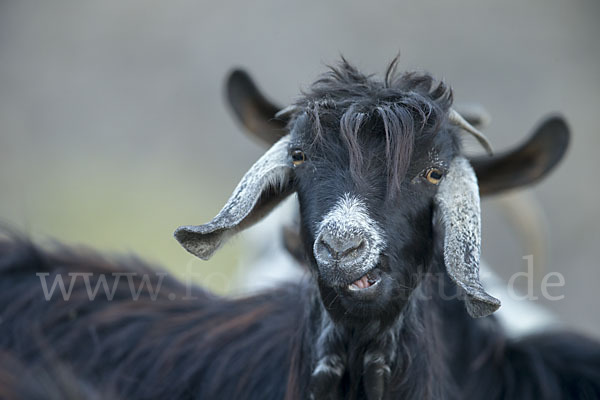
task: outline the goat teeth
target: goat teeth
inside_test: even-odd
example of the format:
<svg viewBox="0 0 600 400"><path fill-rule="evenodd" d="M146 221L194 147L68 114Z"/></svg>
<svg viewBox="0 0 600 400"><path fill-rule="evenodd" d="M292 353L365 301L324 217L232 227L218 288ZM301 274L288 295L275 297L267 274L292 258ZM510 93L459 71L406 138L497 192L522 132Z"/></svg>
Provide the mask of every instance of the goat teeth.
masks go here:
<svg viewBox="0 0 600 400"><path fill-rule="evenodd" d="M357 290L365 289L371 286L371 282L368 279L366 275L365 275L348 286L348 289L356 291Z"/></svg>

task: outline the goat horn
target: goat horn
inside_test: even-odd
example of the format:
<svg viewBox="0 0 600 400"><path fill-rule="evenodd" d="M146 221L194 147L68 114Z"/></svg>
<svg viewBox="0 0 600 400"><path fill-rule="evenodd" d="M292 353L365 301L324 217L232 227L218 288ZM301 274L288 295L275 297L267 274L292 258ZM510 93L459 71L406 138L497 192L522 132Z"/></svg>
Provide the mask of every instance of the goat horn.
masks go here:
<svg viewBox="0 0 600 400"><path fill-rule="evenodd" d="M450 109L448 117L450 122L454 125L460 127L460 128L474 136L477 140L487 152L489 155L493 155L493 151L490 143L486 137L480 131L475 128L464 119L458 112L453 109Z"/></svg>
<svg viewBox="0 0 600 400"><path fill-rule="evenodd" d="M290 105L282 109L275 114L275 118L280 119L288 119L289 116L298 110L298 107L295 105Z"/></svg>

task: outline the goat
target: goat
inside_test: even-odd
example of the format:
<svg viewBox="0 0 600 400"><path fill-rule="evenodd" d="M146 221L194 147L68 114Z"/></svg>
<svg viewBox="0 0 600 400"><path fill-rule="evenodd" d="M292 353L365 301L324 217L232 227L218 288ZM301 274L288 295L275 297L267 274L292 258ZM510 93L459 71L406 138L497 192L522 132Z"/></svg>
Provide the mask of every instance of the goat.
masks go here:
<svg viewBox="0 0 600 400"><path fill-rule="evenodd" d="M450 286L464 302L470 317L485 317L499 308L499 302L485 292L479 280L479 193L474 170L461 154L456 125L471 134L490 152L488 141L450 107L452 100L451 91L442 83L435 85L428 75L410 74L395 78L392 64L383 82L376 83L345 63L321 79L294 105L276 113L275 118L289 117L287 124L290 133L278 140L244 177L221 212L207 225L182 227L176 231L176 237L189 252L202 258L209 258L226 238L247 225L291 192L298 192L303 242L322 300L311 314L318 327L313 338L311 392L316 399L362 392L369 398L381 398L399 388L389 387L395 367L407 364L398 348L407 347L401 332L416 301L410 299L433 282ZM432 279L430 273L442 274Z"/></svg>
<svg viewBox="0 0 600 400"><path fill-rule="evenodd" d="M135 258L109 260L87 250L60 246L52 251L43 250L13 233L10 238L0 242L0 355L6 353L28 371L48 371L48 367L62 363L76 379L78 387L84 387L111 399L282 399L285 394L289 371L292 355L300 352L292 346L299 322L303 319L306 293L301 286L286 287L249 298L232 300L220 298L198 287L180 282ZM65 295L57 289L53 296L47 296L40 283L42 278L50 285L62 278L69 294ZM0 380L0 393L22 392L27 383L16 385ZM110 293L99 291L92 301L87 287L102 288L104 281ZM34 372L32 385L40 374ZM0 364L4 364L7 358L1 357Z"/></svg>
<svg viewBox="0 0 600 400"><path fill-rule="evenodd" d="M7 351L27 366L40 364L48 352L71 368L76 377L101 392L129 399L227 399L368 398L592 398L600 396L600 346L594 341L571 334L543 335L518 341L508 341L490 314L500 306L497 300L485 293L479 281L479 191L485 187L497 190L522 183L522 177L509 178L493 169L506 155L470 164L461 154L459 133L462 128L475 134L484 145L487 141L451 109L452 90L425 74L394 74L394 62L383 81L363 75L345 61L318 80L307 94L278 117L287 119L288 134L282 137L249 169L220 213L207 225L179 227L174 236L190 253L208 259L228 238L260 219L288 195L297 191L301 210L301 233L313 276L308 280L242 299L225 299L166 277L156 292L142 290L136 300L131 299L131 287L143 287L145 277L157 275L156 271L138 260L109 261L91 253L61 248L53 252L44 251L24 240L12 239L0 243L0 351ZM73 280L70 299L44 298L39 274L51 280L72 272L84 274L90 281ZM86 286L99 287L102 276L114 291L111 300L98 298L90 302ZM551 124L568 138L568 129L558 117ZM479 188L474 177L482 171L492 172L480 176ZM501 185L488 180L500 176ZM118 280L121 273L132 279Z"/></svg>
<svg viewBox="0 0 600 400"><path fill-rule="evenodd" d="M241 273L237 278L239 289L248 292L274 287L279 284L301 279L303 275L308 273L307 258L303 251L298 227L299 215L296 198L289 198L269 216L269 221L252 228L245 236L244 256L239 262ZM494 167L492 174L504 174L490 179L489 174L482 181L494 182L495 186L481 192L482 196L494 195L516 187L528 186L540 180L542 176L549 174L563 156L567 147L568 137L563 123L552 123L560 117L550 116L538 125L525 143L505 154L506 161L499 167ZM280 138L283 130L279 125L282 121L275 117L283 107L274 104L262 93L249 74L242 69L235 69L230 73L226 82L227 99L234 116L250 136L262 144L273 144ZM508 334L515 337L557 327L560 321L538 303L515 300L507 290L507 285L481 260L481 278L484 286L501 298L503 307L495 314ZM525 246L531 253L537 265L543 265L546 253L546 247L541 204L531 195L520 194L506 198L498 203L503 212L513 216L509 221ZM454 106L469 124L479 129L489 125L490 115L481 105L473 104ZM480 168L474 168L480 178L485 172ZM282 240L272 240L279 235ZM505 185L498 185L504 179ZM522 180L516 183L515 178Z"/></svg>

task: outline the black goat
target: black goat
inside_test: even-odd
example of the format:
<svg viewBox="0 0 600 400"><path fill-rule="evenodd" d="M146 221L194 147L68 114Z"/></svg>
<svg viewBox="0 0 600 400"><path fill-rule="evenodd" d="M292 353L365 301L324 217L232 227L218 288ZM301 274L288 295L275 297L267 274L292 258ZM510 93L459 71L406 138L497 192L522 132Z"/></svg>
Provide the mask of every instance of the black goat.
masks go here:
<svg viewBox="0 0 600 400"><path fill-rule="evenodd" d="M219 298L196 287L189 286L167 277L136 259L110 261L88 251L61 247L52 252L43 251L24 240L14 239L0 242L0 355L10 353L12 359L27 367L27 371L39 371L43 374L53 376L49 367L61 361L78 380L81 385L113 399L197 399L284 398L286 391L286 381L294 375L289 372L294 353L299 358L301 348L294 345L309 294L304 287L291 287L246 299L232 300ZM52 296L46 296L40 283L43 277L49 289L58 276L63 278L67 290L73 284L70 295L64 297L58 288ZM29 383L16 382L7 375L4 384L0 370L0 393L23 392ZM103 278L112 291L111 301L101 289L91 302L84 275L91 288L101 287ZM136 300L132 300L132 290L137 293ZM8 362L3 356L0 363Z"/></svg>
<svg viewBox="0 0 600 400"><path fill-rule="evenodd" d="M210 224L178 228L176 236L186 249L203 258L209 257L225 239L258 220L287 195L296 191L300 200L303 239L315 279L245 299L227 300L165 278L157 291L142 291L135 302L130 294L149 277L159 278L155 271L136 260L108 262L95 255L63 250L44 252L25 241L9 240L0 245L0 351L10 351L22 364L33 367L44 362L48 353L71 369L78 379L99 391L130 399L238 399L323 398L474 398L511 399L596 398L600 396L600 344L571 334L546 335L515 342L506 340L493 317L478 319L494 311L500 304L485 292L478 281L479 241L479 192L474 175L480 174L481 187L491 186L490 193L539 178L562 157L566 144L545 157L530 156L531 162L544 161L536 169L525 163L510 167L514 174L523 165L538 172L515 178L498 167L515 153L474 162L475 172L461 155L459 129L478 133L451 110L451 89L423 74L394 75L392 64L384 81L362 75L345 61L316 82L309 93L278 117L289 118L288 131L246 174L219 215ZM58 296L45 300L40 276L52 283L56 277L75 272L88 277L91 288L105 280L115 290L111 301L100 297L91 302L84 279L75 280L68 302ZM540 129L568 139L567 127L556 117Z"/></svg>

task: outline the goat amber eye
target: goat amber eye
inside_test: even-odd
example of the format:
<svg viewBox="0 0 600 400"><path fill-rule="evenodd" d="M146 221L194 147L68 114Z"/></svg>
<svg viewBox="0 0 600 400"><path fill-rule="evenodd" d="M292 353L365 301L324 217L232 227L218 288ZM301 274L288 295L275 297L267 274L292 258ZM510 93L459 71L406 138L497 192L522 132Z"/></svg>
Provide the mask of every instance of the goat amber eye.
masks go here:
<svg viewBox="0 0 600 400"><path fill-rule="evenodd" d="M300 150L293 150L291 154L292 162L294 166L297 166L301 164L305 161L306 158L304 152Z"/></svg>
<svg viewBox="0 0 600 400"><path fill-rule="evenodd" d="M440 170L436 168L432 168L428 170L427 171L425 176L428 181L429 182L436 185L440 182L443 176L443 172Z"/></svg>

